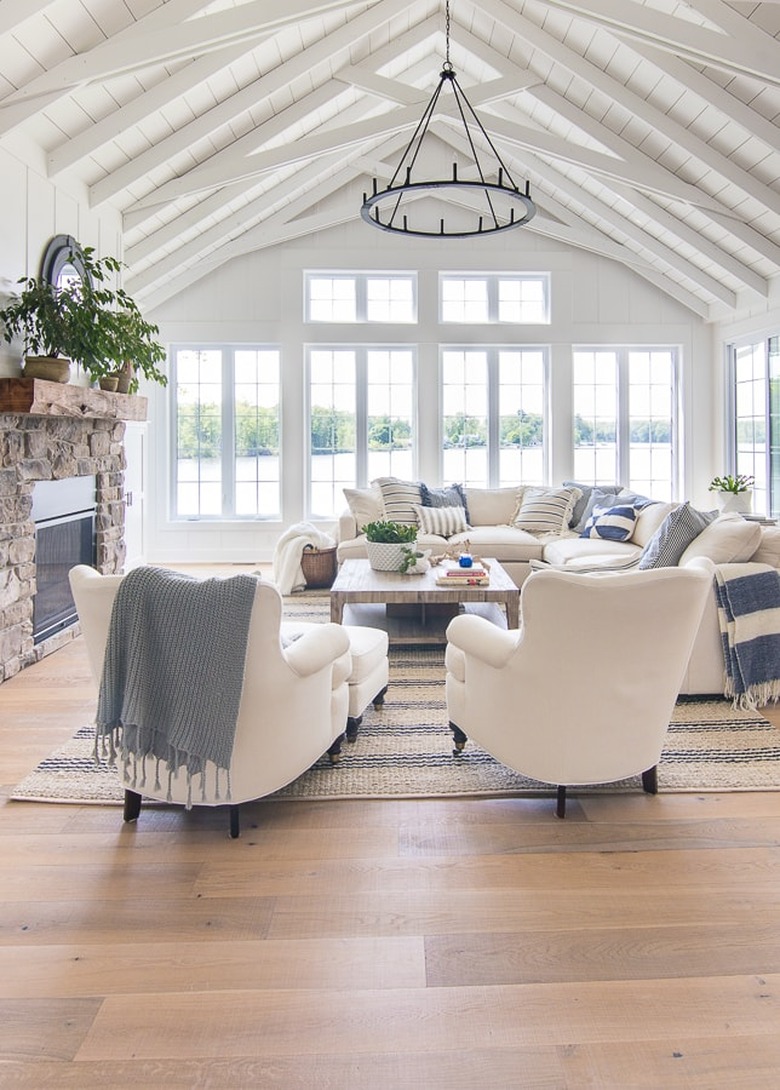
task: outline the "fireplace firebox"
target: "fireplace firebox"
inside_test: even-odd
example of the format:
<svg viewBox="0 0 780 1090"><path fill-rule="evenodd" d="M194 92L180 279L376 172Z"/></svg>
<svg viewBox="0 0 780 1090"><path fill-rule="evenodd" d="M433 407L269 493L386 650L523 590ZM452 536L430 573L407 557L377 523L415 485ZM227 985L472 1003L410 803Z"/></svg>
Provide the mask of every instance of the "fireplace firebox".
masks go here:
<svg viewBox="0 0 780 1090"><path fill-rule="evenodd" d="M33 643L37 644L75 623L77 619L77 613L70 590L68 575L71 568L77 564L96 565L96 480L93 476L37 481L32 496L32 517L35 527L36 592L33 598Z"/></svg>

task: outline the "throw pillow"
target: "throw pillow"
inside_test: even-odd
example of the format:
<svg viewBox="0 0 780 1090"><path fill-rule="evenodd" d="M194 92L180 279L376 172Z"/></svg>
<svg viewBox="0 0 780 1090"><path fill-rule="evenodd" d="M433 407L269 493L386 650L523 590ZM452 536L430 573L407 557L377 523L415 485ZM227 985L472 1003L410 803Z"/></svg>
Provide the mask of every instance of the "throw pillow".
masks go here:
<svg viewBox="0 0 780 1090"><path fill-rule="evenodd" d="M430 507L460 506L464 508L468 522L468 507L465 490L461 484L455 483L446 487L431 489L425 483L420 482L421 497L422 505Z"/></svg>
<svg viewBox="0 0 780 1090"><path fill-rule="evenodd" d="M432 506L418 505L415 509L422 533L448 537L457 533L462 533L469 529L464 507L460 506Z"/></svg>
<svg viewBox="0 0 780 1090"><path fill-rule="evenodd" d="M621 504L613 507L595 507L580 536L584 538L597 538L617 542L624 542L629 540L632 536L637 516L637 508L630 505Z"/></svg>
<svg viewBox="0 0 780 1090"><path fill-rule="evenodd" d="M682 555L679 562L682 567L690 560L699 557L706 557L716 564L746 562L752 558L761 541L761 524L744 519L739 514L723 514L718 517L695 538Z"/></svg>
<svg viewBox="0 0 780 1090"><path fill-rule="evenodd" d="M605 507L614 506L618 501L618 494L621 490L621 486L612 486L595 486L590 489L590 493L579 521L571 526L577 533L581 534L587 522L596 506Z"/></svg>
<svg viewBox="0 0 780 1090"><path fill-rule="evenodd" d="M533 534L541 534L545 533L560 534L568 529L573 507L580 495L579 488L550 489L539 487L528 487L524 491L520 505L514 520L514 526Z"/></svg>
<svg viewBox="0 0 780 1090"><path fill-rule="evenodd" d="M383 505L381 492L378 488L356 489L343 488L343 493L351 513L356 522L358 533L362 532L363 527L368 523L383 519Z"/></svg>
<svg viewBox="0 0 780 1090"><path fill-rule="evenodd" d="M468 501L464 505L470 526L506 526L511 525L524 491L523 486L511 486L495 489L471 487L464 488Z"/></svg>
<svg viewBox="0 0 780 1090"><path fill-rule="evenodd" d="M419 483L405 481L392 477L379 477L372 484L378 486L382 495L384 514L386 520L412 525L417 525L417 519L415 507L421 503L421 488Z"/></svg>
<svg viewBox="0 0 780 1090"><path fill-rule="evenodd" d="M672 566L677 566L681 557L688 546L716 517L716 512L705 513L694 509L687 500L671 511L650 540L644 550L638 564L638 569L645 569Z"/></svg>

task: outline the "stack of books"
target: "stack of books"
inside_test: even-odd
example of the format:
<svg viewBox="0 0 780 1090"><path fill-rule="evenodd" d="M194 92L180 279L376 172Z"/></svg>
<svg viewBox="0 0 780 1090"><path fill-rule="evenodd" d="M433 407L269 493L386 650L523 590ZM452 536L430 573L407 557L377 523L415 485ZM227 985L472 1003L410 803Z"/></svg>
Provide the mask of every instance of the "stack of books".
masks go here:
<svg viewBox="0 0 780 1090"><path fill-rule="evenodd" d="M436 583L440 586L483 586L489 584L489 571L477 561L470 567L461 567L457 561L445 561L436 569Z"/></svg>

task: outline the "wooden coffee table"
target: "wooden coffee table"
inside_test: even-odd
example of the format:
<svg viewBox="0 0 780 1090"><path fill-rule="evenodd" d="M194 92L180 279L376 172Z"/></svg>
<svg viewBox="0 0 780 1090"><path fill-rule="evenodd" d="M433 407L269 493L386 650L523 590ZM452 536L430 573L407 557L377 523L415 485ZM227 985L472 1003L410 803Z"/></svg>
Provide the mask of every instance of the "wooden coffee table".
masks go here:
<svg viewBox="0 0 780 1090"><path fill-rule="evenodd" d="M446 622L462 608L487 616L503 627L515 628L519 626L519 589L501 565L494 559L484 558L490 569L490 581L488 586L442 587L436 584L437 568L420 575L408 575L397 572L383 572L372 569L367 559L348 559L342 562L330 593L330 619L337 623L359 624L385 629L393 642L442 642Z"/></svg>

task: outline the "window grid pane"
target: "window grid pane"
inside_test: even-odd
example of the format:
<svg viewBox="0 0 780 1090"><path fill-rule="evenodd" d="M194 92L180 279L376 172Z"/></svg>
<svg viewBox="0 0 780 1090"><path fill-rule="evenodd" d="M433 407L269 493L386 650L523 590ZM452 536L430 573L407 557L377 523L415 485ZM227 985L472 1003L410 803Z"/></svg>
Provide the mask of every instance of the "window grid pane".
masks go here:
<svg viewBox="0 0 780 1090"><path fill-rule="evenodd" d="M617 355L614 351L578 350L573 353L574 470L575 479L590 484L616 483L618 467L617 422L617 396L618 364Z"/></svg>
<svg viewBox="0 0 780 1090"><path fill-rule="evenodd" d="M544 435L545 373L543 352L535 349L519 350L503 350L499 352L499 487L521 482L525 484L543 484L545 480Z"/></svg>
<svg viewBox="0 0 780 1090"><path fill-rule="evenodd" d="M489 483L488 446L488 371L486 350L446 350L442 357L442 396L443 476L444 480L455 480L472 487L486 487Z"/></svg>
<svg viewBox="0 0 780 1090"><path fill-rule="evenodd" d="M343 508L343 487L354 487L356 478L356 353L348 349L315 349L310 354L310 499L311 511L314 517L331 517Z"/></svg>
<svg viewBox="0 0 780 1090"><path fill-rule="evenodd" d="M766 408L769 387L766 346L766 342L762 342L737 348L735 354L735 421L736 473L754 477L753 494L753 512L758 513L767 512L767 457Z"/></svg>
<svg viewBox="0 0 780 1090"><path fill-rule="evenodd" d="M659 349L642 351L630 351L628 355L629 399L629 487L639 493L661 500L671 500L673 488L673 417L672 412L674 371L672 351Z"/></svg>
<svg viewBox="0 0 780 1090"><path fill-rule="evenodd" d="M180 350L175 355L176 388L176 464L175 500L176 516L188 518L206 516L217 517L222 515L222 352L218 350Z"/></svg>
<svg viewBox="0 0 780 1090"><path fill-rule="evenodd" d="M354 277L309 277L307 283L309 307L308 312L310 320L328 322L353 322L357 321L356 290L356 282Z"/></svg>
<svg viewBox="0 0 780 1090"><path fill-rule="evenodd" d="M409 480L413 472L414 369L412 352L408 349L368 350L367 357L367 476L369 481L379 476L394 476Z"/></svg>
<svg viewBox="0 0 780 1090"><path fill-rule="evenodd" d="M237 517L278 516L280 512L279 427L280 354L278 350L240 350L235 353L234 367L235 379L235 463L234 468L236 487L234 510Z"/></svg>
<svg viewBox="0 0 780 1090"><path fill-rule="evenodd" d="M371 321L380 321L392 323L413 323L416 319L414 300L414 283L411 277L368 277L366 281L366 320Z"/></svg>

